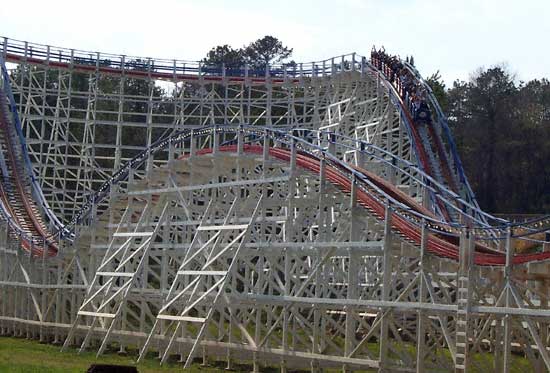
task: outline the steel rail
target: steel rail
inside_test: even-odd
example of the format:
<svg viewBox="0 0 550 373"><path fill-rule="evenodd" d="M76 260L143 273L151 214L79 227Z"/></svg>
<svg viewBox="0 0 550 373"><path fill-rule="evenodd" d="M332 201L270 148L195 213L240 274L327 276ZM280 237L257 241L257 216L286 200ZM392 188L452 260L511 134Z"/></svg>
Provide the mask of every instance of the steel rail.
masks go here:
<svg viewBox="0 0 550 373"><path fill-rule="evenodd" d="M290 69L285 65L268 66L259 72L247 68L237 71L240 75L244 70L245 76L231 76L235 71L222 66L214 67L202 64L179 60L168 60L134 57L129 57L130 61L124 62L127 56L108 54L97 52L93 53L70 49L42 45L4 38L3 55L7 61L37 64L46 64L53 67L90 71L98 71L110 74L124 74L141 78L165 79L172 80L184 79L243 80L250 79L255 82L282 82L295 81L304 77L326 76L340 71L357 71L379 77L387 90L391 100L397 108L412 141L415 153L427 175L431 173L430 166L409 110L388 77L365 58L354 53L338 57L306 64L299 64L299 70L295 65ZM35 180L31 166L30 175L33 185L33 194L37 195L40 204L52 223L65 238L73 233L65 227L52 212ZM472 194L469 198L470 202L455 198L461 204L467 203L470 208L484 219L489 218L499 220L481 210ZM450 220L447 211L449 201L444 201L431 186L430 194L441 212ZM27 169L30 163L19 124L18 130ZM439 118L445 118L431 91L429 89L431 103L436 109ZM441 193L454 197L457 194L438 183L434 183ZM459 158L454 165L460 168L461 181L467 182ZM422 84L427 85L416 69L412 68L413 75ZM3 79L10 81L6 69L3 65ZM455 156L456 150L451 136L451 147ZM484 227L477 228L496 229L483 223ZM444 126L446 122L442 126L449 137L448 127ZM284 79L273 78L282 75ZM10 100L11 105L15 106L14 101ZM441 161L447 158L439 156ZM101 193L105 185L97 192ZM512 225L505 223L501 227ZM438 143L439 137L436 146L442 146ZM112 182L112 177L107 183ZM75 218L79 219L80 213ZM438 149L439 153L444 150Z"/></svg>
<svg viewBox="0 0 550 373"><path fill-rule="evenodd" d="M227 70L224 65L203 70L200 62L192 63L188 61L168 60L107 54L98 52L88 52L31 43L12 39L4 38L4 54L8 60L15 62L46 64L53 67L89 71L96 71L108 74L124 74L131 77L176 80L199 79L214 80L227 79L230 80L249 80L248 69L245 65L245 77L227 76ZM288 82L288 77L301 78L309 76L329 75L344 70L367 72L382 78L382 82L395 105L401 109L400 114L406 125L405 127L413 141L416 155L423 167L428 173L432 174L428 160L408 109L397 92L384 74L380 71L364 57L354 53L329 59L300 65L298 70L295 65L289 72L286 65L267 65L262 78L255 78L253 82L264 82L269 79L271 83ZM445 205L431 192L432 198L445 218L450 222L450 216ZM194 66L190 74L185 74L190 65ZM286 79L272 79L282 74Z"/></svg>
<svg viewBox="0 0 550 373"><path fill-rule="evenodd" d="M421 228L417 226L390 207L392 216L392 227L405 238L420 247L422 237ZM430 234L427 241L427 250L436 255L457 261L459 257L459 246L434 234ZM382 201L375 198L364 189L360 187L357 192L358 203L363 207L369 210L378 220L383 220L385 216L385 209L389 206ZM474 264L482 266L504 266L506 262L506 253L487 252L485 248L476 243L474 255ZM340 169L332 165L326 165L325 172L326 178L346 194L351 194L353 179L342 173ZM321 169L321 159L299 153L296 156L296 165L318 174ZM550 252L529 254L517 254L513 256L512 263L517 264L550 259ZM291 150L287 148L269 148L269 155L279 160L291 162L292 158ZM262 154L264 148L260 145L249 145L245 144L242 151L246 153ZM238 152L238 145L229 145L218 148L219 152ZM197 155L211 154L214 150L210 148L198 151Z"/></svg>
<svg viewBox="0 0 550 373"><path fill-rule="evenodd" d="M350 180L354 177L363 187L362 191L369 202L367 206L380 218L382 213L379 208L390 201L393 213L398 215L399 227L403 229L402 233L409 239L414 241L418 237L421 221L425 221L429 225L432 232L439 235L449 235L456 239L459 230L449 231L449 226L443 221L434 220L431 216L423 214L421 208L416 208L403 204L404 199L399 200L399 192L395 186L383 185L377 180L364 173L329 153L323 148L313 144L302 138L294 136L289 132L270 128L260 128L252 126L211 126L198 129L187 129L175 134L169 138L158 141L128 162L90 198L88 203L68 226L76 225L91 213L93 206L98 204L108 197L111 187L127 179L131 169L137 168L144 164L148 158L170 146L175 146L192 138L197 139L204 136L209 136L216 132L237 134L238 132L252 134L258 137L267 136L271 139L290 148L293 144L298 146L300 157L307 156L313 159L320 156L330 163L331 167L342 172L346 176L340 176L339 182L343 182L343 177ZM505 253L497 251L477 242L475 247L481 256L476 263L482 265L505 265ZM545 260L550 253L516 254L515 263L523 263L527 261ZM444 247L443 254L448 253L450 258L454 258L455 253ZM197 151L197 154L207 154L209 150ZM229 145L224 149L232 149L237 145ZM246 144L249 148L254 145ZM397 194L398 198L394 198Z"/></svg>

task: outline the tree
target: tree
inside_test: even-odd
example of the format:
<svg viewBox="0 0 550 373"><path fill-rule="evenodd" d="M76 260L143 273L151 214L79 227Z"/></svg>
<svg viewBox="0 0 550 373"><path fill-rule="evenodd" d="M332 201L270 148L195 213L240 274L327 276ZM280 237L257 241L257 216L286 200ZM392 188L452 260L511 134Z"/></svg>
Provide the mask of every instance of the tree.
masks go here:
<svg viewBox="0 0 550 373"><path fill-rule="evenodd" d="M244 54L247 61L251 66L263 68L268 64L272 64L281 63L292 55L293 49L283 45L281 41L274 37L268 35L251 43L244 50Z"/></svg>
<svg viewBox="0 0 550 373"><path fill-rule="evenodd" d="M243 49L235 49L230 46L226 44L224 45L215 47L210 50L207 55L202 61L203 62L209 65L220 66L223 64L226 66L239 67L245 64L245 60L244 53Z"/></svg>
<svg viewBox="0 0 550 373"><path fill-rule="evenodd" d="M521 86L518 92L517 106L513 109L517 114L520 126L516 140L517 147L514 153L514 164L518 164L517 171L519 175L517 183L518 195L520 199L516 200L517 204L523 207L522 211L531 212L550 212L550 170L548 166L550 154L550 83L547 79L531 81Z"/></svg>
<svg viewBox="0 0 550 373"><path fill-rule="evenodd" d="M202 61L204 64L212 66L220 66L224 63L226 67L240 67L246 64L253 68L264 68L268 64L273 64L282 62L291 56L293 49L284 46L282 42L273 36L266 36L251 43L246 47L235 49L227 44L214 47L210 50ZM294 63L291 60L290 64Z"/></svg>
<svg viewBox="0 0 550 373"><path fill-rule="evenodd" d="M426 81L432 90L433 93L440 105L443 111L446 112L447 108L447 94L446 87L438 70L437 72L428 77Z"/></svg>
<svg viewBox="0 0 550 373"><path fill-rule="evenodd" d="M447 93L449 119L465 169L482 208L491 212L514 213L541 213L550 211L550 170L546 166L550 157L550 90L550 83L546 80L516 84L513 76L501 67L494 67L486 70L479 70L468 83L456 81Z"/></svg>

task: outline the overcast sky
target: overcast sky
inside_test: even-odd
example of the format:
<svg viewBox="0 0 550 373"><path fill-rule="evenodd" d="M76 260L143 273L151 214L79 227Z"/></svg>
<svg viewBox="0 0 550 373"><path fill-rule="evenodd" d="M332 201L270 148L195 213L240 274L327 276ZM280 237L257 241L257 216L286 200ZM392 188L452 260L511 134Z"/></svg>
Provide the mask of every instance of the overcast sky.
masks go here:
<svg viewBox="0 0 550 373"><path fill-rule="evenodd" d="M24 0L0 7L0 35L33 42L80 49L142 56L196 60L203 58L211 47L222 44L240 47L266 35L273 35L294 49L293 59L299 62L307 62L352 52L367 56L373 44L384 45L387 51L402 56L414 54L417 67L425 77L438 70L446 81L451 82L457 78L465 80L479 67L489 67L496 64L506 64L511 72L517 74L518 80L550 77L550 0L310 0L278 0L272 1L248 0L175 0L125 1L121 0L63 1Z"/></svg>

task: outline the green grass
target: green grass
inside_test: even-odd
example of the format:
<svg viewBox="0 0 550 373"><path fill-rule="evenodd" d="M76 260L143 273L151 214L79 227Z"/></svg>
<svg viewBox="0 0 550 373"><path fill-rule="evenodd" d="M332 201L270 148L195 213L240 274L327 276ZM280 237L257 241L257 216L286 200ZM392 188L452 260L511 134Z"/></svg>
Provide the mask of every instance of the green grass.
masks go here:
<svg viewBox="0 0 550 373"><path fill-rule="evenodd" d="M127 356L120 356L114 352L107 353L97 360L94 352L85 352L77 355L76 349L71 349L66 352L60 352L60 346L46 345L33 340L7 337L0 337L0 372L19 373L68 373L84 373L92 363L102 364L135 365L135 353ZM149 358L137 365L140 373L183 371L182 364L170 363L160 366L158 359ZM186 372L222 372L221 367L201 367L197 364Z"/></svg>
<svg viewBox="0 0 550 373"><path fill-rule="evenodd" d="M35 372L46 373L85 372L92 363L104 364L127 365L135 365L136 351L132 351L126 356L120 356L114 351L105 353L100 359L96 359L94 351L78 354L76 349L71 349L66 352L60 352L60 347L48 344L42 344L37 341L10 337L0 337L0 373L6 372L15 373L31 373ZM157 360L152 352L144 362L137 365L139 373L184 371L181 363L170 362L160 367L158 358ZM512 373L524 373L533 372L533 368L526 358L518 356L512 356ZM476 353L473 357L474 364L479 366L472 371L486 371L481 367L493 367L493 356L488 353ZM195 364L186 372L224 372L225 363L219 362L212 362L216 366L205 367ZM414 357L416 350L414 344L404 343L401 349ZM235 366L234 372L250 372L252 367L240 366ZM372 352L377 352L379 345L369 343L368 348ZM263 368L262 371L270 371L275 372L279 369L269 369ZM449 354L448 358L450 359L450 352L442 350L444 354ZM341 371L331 369L326 372L340 372Z"/></svg>

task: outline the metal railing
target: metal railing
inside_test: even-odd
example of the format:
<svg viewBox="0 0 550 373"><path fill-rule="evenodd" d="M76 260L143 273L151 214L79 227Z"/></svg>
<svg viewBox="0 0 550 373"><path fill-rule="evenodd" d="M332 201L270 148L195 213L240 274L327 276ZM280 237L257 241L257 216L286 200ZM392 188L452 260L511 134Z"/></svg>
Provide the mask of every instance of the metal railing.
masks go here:
<svg viewBox="0 0 550 373"><path fill-rule="evenodd" d="M98 69L114 73L129 71L140 76L158 79L178 79L186 77L247 78L277 78L292 79L305 77L326 76L344 71L356 71L363 74L367 73L379 76L411 137L410 129L413 124L405 112L407 109L398 93L384 74L380 72L363 56L353 53L318 61L306 63L265 65L265 67L212 65L201 62L172 59L147 58L98 52L90 52L27 42L3 37L2 56L4 60L47 64L58 68L79 66L81 68ZM465 200L436 181L424 172L422 178L429 181L428 186L433 200L441 200L457 202L479 215L473 220L478 223L480 229L494 229L487 219L500 223L499 228L512 226L530 229L531 225L540 226L541 221L550 223L550 219L537 219L533 222L518 224L509 223L483 212L478 205L465 175L445 117L431 90L414 67L406 65L420 83L428 89L430 102L436 111L438 122L442 129L450 146L456 173L468 192ZM68 226L64 226L57 218L47 203L33 174L16 110L14 116L25 159L25 167L32 182L33 192L39 204L56 229L65 237L72 236L71 226L82 218L81 213L90 207L86 204ZM135 164L140 163L167 141L173 141L174 137L167 139L161 139L135 157L112 176L93 196L93 204L104 195L105 190L122 178ZM9 85L9 78L4 64L2 64L2 74L13 111L15 104ZM418 149L413 148L419 158Z"/></svg>

